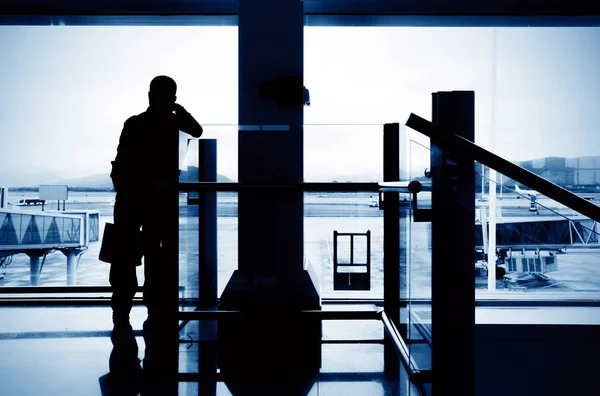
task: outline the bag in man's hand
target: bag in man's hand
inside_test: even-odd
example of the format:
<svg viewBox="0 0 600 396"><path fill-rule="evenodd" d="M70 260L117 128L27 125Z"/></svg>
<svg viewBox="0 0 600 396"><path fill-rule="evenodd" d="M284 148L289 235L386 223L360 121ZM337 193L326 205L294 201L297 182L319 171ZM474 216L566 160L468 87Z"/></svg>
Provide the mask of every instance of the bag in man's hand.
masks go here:
<svg viewBox="0 0 600 396"><path fill-rule="evenodd" d="M117 257L121 258L126 262L130 262L136 266L141 265L141 260L144 251L143 244L144 246L142 231L138 230L134 232L127 232L120 229L114 223L106 223L104 230L101 248L99 254L99 260L108 263L114 263Z"/></svg>

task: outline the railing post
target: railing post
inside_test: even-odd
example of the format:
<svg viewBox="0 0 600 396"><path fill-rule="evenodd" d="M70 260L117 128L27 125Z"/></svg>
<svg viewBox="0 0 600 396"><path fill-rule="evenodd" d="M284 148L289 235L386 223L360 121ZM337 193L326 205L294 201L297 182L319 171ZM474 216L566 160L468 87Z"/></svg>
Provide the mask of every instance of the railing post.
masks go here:
<svg viewBox="0 0 600 396"><path fill-rule="evenodd" d="M205 307L216 306L217 302L217 191L199 192L199 206L198 210L199 220L199 265L198 269L199 289L199 305ZM217 139L200 139L198 143L199 160L198 181L203 182L217 182Z"/></svg>
<svg viewBox="0 0 600 396"><path fill-rule="evenodd" d="M199 306L209 309L216 309L218 293L217 226L217 191L208 191L198 193L199 239L198 284ZM204 320L199 322L198 367L200 378L198 382L199 394L208 395L216 395L217 349L217 320ZM198 173L198 182L217 182L217 139L200 139L198 143L199 166Z"/></svg>
<svg viewBox="0 0 600 396"><path fill-rule="evenodd" d="M383 216L384 241L383 248L384 256L383 260L384 280L384 309L390 319L397 327L400 323L400 309L399 305L400 293L400 227L399 192L385 192L383 203L384 207ZM399 123L384 124L383 147L383 182L399 181ZM391 341L386 333L384 348L385 373L388 378L396 378L399 374L399 362L398 357Z"/></svg>
<svg viewBox="0 0 600 396"><path fill-rule="evenodd" d="M474 248L474 161L457 152L449 150L442 150L435 140L431 140L432 200L433 219L432 224L432 355L433 391L439 394L469 396L474 396L474 331L475 327ZM470 91L434 92L432 121L460 134L464 138L470 141L474 141L474 92Z"/></svg>

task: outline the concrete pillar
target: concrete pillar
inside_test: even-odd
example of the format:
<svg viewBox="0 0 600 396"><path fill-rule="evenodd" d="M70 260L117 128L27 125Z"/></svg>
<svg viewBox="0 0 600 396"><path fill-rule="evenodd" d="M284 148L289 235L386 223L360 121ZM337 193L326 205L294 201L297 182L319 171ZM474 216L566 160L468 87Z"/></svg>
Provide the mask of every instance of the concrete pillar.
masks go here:
<svg viewBox="0 0 600 396"><path fill-rule="evenodd" d="M66 256L67 260L67 285L71 286L77 284L77 257L85 251L81 249L61 249L61 252Z"/></svg>
<svg viewBox="0 0 600 396"><path fill-rule="evenodd" d="M33 251L35 252L28 252L27 254L30 259L30 280L31 286L39 286L41 271L42 268L40 258L45 254L42 252Z"/></svg>
<svg viewBox="0 0 600 396"><path fill-rule="evenodd" d="M286 77L299 77L299 85L290 88L288 93L302 96L303 58L303 3L299 0L240 0L239 5L239 152L239 182L255 184L298 183L303 182L303 106L292 108L281 108L276 100L264 98L261 94L261 85ZM303 194L299 192L239 192L239 270L247 274L259 274L272 275L276 273L289 274L301 272L303 263Z"/></svg>
<svg viewBox="0 0 600 396"><path fill-rule="evenodd" d="M292 311L306 309L320 309L319 296L308 273L303 267L303 195L302 191L260 190L239 192L239 265L221 296L220 309L273 312L272 320L251 320L244 322L219 323L219 363L222 373L231 373L263 376L265 370L282 374L310 370L320 364L320 324L311 326L304 322L289 322L283 327L279 316ZM238 17L239 31L239 179L241 183L266 185L303 183L303 2L299 0L240 0Z"/></svg>

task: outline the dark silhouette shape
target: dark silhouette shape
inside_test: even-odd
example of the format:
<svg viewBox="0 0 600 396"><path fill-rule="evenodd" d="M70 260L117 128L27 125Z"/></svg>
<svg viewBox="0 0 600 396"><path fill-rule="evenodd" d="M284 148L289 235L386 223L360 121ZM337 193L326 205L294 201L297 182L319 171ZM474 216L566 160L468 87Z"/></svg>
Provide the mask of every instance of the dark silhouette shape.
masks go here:
<svg viewBox="0 0 600 396"><path fill-rule="evenodd" d="M138 355L138 346L131 326L115 326L111 334L111 339L113 346L109 360L109 373L99 378L101 390L103 396L135 396L139 394L142 389L143 374L142 369Z"/></svg>
<svg viewBox="0 0 600 396"><path fill-rule="evenodd" d="M119 253L111 264L109 279L113 292L111 302L115 329L130 328L129 319L132 303L138 284L135 267L141 265L141 258L136 248L131 244L136 240L141 228L142 232L145 280L144 285L144 302L148 309L148 321L157 316L160 309L161 273L164 264L160 258L162 242L164 238L162 213L157 205L162 194L156 183L177 181L178 169L172 165L179 163L177 145L180 130L194 137L200 137L203 130L196 120L180 105L176 103L176 83L171 77L159 76L152 80L148 94L150 107L144 112L131 117L125 122L119 141L116 158L112 163L111 177L116 191L114 211L114 222L123 243L119 248Z"/></svg>
<svg viewBox="0 0 600 396"><path fill-rule="evenodd" d="M165 386L164 375L159 356L160 345L159 330L155 322L145 321L143 328L143 335L145 346L145 350L143 362L143 367L138 356L139 348L135 337L140 335L140 331L135 331L129 326L115 325L111 334L111 341L113 345L109 360L109 372L99 378L99 382L102 396L163 396L170 393Z"/></svg>

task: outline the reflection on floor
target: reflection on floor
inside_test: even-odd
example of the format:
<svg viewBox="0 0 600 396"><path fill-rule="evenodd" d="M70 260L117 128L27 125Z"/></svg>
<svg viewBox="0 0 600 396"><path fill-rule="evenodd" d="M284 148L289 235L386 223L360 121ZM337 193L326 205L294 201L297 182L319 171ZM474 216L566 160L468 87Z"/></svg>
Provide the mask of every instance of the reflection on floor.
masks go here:
<svg viewBox="0 0 600 396"><path fill-rule="evenodd" d="M110 338L112 326L110 307L87 307L83 308L61 307L17 307L0 309L0 395L15 396L51 395L72 396L104 396L100 385L106 385L106 375L109 371L109 358L112 347ZM409 386L405 372L400 368L399 380L389 380L384 374L384 363L383 329L379 321L324 321L323 328L322 364L316 379L305 395L417 395L417 391ZM197 395L201 394L228 395L233 394L226 384L218 378L208 388L197 381L198 369L203 357L198 354L200 327L199 322L190 322L181 332L180 339L190 341L180 343L180 373L189 373L180 376L179 395ZM132 316L133 333L139 348L139 358L143 360L145 347L141 329L146 316L145 307L135 307ZM263 378L256 378L257 384L273 382L267 369Z"/></svg>

